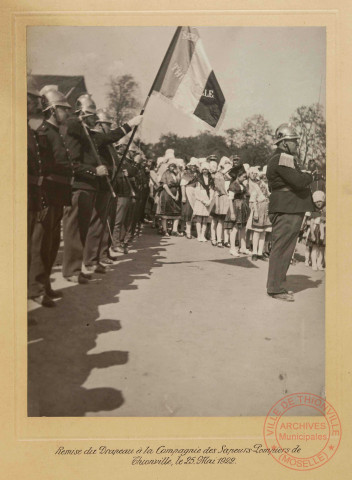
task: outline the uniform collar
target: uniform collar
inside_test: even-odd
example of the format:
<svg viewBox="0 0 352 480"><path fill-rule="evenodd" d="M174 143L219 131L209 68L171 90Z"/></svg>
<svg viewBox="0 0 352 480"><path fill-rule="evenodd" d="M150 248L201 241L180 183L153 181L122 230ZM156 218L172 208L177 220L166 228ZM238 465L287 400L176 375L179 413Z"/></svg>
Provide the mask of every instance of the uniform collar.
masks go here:
<svg viewBox="0 0 352 480"><path fill-rule="evenodd" d="M54 125L53 124L49 122L45 119L42 124L43 128L45 127L47 129L54 129L55 131L59 131L59 127Z"/></svg>

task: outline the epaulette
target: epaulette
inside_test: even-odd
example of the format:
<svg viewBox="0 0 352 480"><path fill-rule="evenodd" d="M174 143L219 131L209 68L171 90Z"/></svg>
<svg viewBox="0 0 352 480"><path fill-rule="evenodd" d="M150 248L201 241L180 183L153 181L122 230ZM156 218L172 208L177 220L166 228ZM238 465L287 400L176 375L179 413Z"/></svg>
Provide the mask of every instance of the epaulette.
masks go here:
<svg viewBox="0 0 352 480"><path fill-rule="evenodd" d="M294 158L293 156L285 153L281 153L278 164L279 166L283 166L295 169Z"/></svg>

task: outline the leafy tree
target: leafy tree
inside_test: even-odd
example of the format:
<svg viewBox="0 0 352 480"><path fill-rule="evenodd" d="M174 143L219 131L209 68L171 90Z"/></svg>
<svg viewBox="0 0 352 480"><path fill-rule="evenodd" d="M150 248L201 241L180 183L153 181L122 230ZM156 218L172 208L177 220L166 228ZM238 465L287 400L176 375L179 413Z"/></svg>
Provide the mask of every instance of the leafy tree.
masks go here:
<svg viewBox="0 0 352 480"><path fill-rule="evenodd" d="M290 119L300 137L299 150L299 156L301 161L304 166L308 165L309 160L316 160L324 169L326 158L326 122L324 116L322 104L316 103L309 106L302 106L296 109L296 110Z"/></svg>
<svg viewBox="0 0 352 480"><path fill-rule="evenodd" d="M135 80L132 75L128 74L117 76L111 76L109 80L109 90L107 97L109 102L108 107L108 111L118 126L124 123L137 114L140 108L141 103L140 100L140 89L139 85Z"/></svg>
<svg viewBox="0 0 352 480"><path fill-rule="evenodd" d="M243 123L241 127L242 139L242 145L248 145L255 146L264 145L270 146L272 143L273 131L269 123L263 116L258 114L246 119Z"/></svg>
<svg viewBox="0 0 352 480"><path fill-rule="evenodd" d="M225 136L226 142L228 146L231 150L235 150L239 148L243 141L242 134L242 132L240 128L234 129L236 128L232 128L225 130Z"/></svg>
<svg viewBox="0 0 352 480"><path fill-rule="evenodd" d="M266 164L267 160L271 153L273 132L272 128L267 120L261 115L257 114L245 119L245 120L239 129L232 128L225 131L226 139L227 144L234 154L238 154L243 162L252 165L257 165L261 166Z"/></svg>

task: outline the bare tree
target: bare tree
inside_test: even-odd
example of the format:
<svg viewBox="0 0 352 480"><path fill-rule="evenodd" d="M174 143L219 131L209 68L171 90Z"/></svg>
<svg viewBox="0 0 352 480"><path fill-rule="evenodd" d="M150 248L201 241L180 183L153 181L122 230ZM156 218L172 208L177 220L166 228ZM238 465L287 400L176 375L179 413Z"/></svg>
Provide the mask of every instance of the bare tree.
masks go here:
<svg viewBox="0 0 352 480"><path fill-rule="evenodd" d="M325 165L326 157L326 123L323 112L323 108L321 104L316 103L309 106L302 106L296 109L290 120L295 127L300 136L299 151L299 156L303 166L307 166L310 160L314 160L322 165Z"/></svg>

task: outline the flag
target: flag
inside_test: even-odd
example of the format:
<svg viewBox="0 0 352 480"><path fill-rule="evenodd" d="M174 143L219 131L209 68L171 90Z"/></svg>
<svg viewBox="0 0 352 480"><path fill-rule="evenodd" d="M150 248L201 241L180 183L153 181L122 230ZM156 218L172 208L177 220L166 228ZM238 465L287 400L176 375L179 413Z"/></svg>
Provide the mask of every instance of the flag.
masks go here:
<svg viewBox="0 0 352 480"><path fill-rule="evenodd" d="M172 40L163 62L160 68L152 88L152 94L170 103L175 107L206 125L216 129L220 127L226 109L225 98L209 62L197 29L193 27L178 27Z"/></svg>

